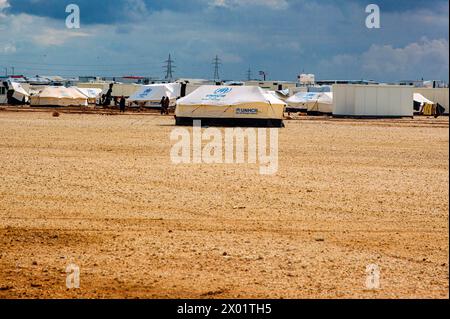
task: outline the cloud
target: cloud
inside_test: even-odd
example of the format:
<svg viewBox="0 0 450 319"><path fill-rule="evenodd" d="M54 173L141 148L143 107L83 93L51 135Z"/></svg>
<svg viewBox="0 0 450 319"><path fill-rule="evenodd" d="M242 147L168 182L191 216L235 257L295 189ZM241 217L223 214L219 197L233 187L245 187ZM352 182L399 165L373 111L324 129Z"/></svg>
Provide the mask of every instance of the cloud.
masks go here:
<svg viewBox="0 0 450 319"><path fill-rule="evenodd" d="M6 43L4 44L0 43L0 53L5 54L12 54L16 52L17 50L15 44L11 43Z"/></svg>
<svg viewBox="0 0 450 319"><path fill-rule="evenodd" d="M317 78L371 78L388 81L425 76L449 79L442 71L448 69L448 61L442 59L442 41L448 45L448 0L423 1L419 0L378 1L382 15L382 29L369 31L365 26L367 0L170 0L80 0L72 1L50 0L0 0L1 8L0 31L7 31L8 39L0 40L0 54L4 54L6 44L11 45L8 51L17 68L26 71L32 68L46 68L45 73L67 75L87 74L104 75L116 75L128 73L151 76L161 76L163 72L161 66L170 52L176 61L176 76L199 77L211 77L213 73L212 60L217 53L222 60L221 73L227 79L241 79L250 65L255 74L257 70L266 70L272 79L294 80L301 70L317 74ZM81 8L81 29L69 30L65 28L65 4L76 2ZM51 65L53 64L100 65L95 68L80 68ZM422 65L404 65L405 60ZM436 75L422 70L437 70ZM102 64L121 65L107 68Z"/></svg>
<svg viewBox="0 0 450 319"><path fill-rule="evenodd" d="M71 40L75 38L87 37L90 36L88 33L71 30L58 29L50 28L46 28L39 33L33 36L33 41L34 39L35 44L43 46L58 46L62 45Z"/></svg>
<svg viewBox="0 0 450 319"><path fill-rule="evenodd" d="M9 4L8 1L9 0L0 0L0 11L1 11L11 6Z"/></svg>
<svg viewBox="0 0 450 319"><path fill-rule="evenodd" d="M262 6L267 7L273 9L280 10L288 8L289 4L286 0L212 0L209 6L215 7L230 8L244 6Z"/></svg>
<svg viewBox="0 0 450 319"><path fill-rule="evenodd" d="M143 0L75 0L71 1L51 0L9 0L10 6L8 12L15 15L26 14L41 17L45 17L57 20L65 20L67 16L65 9L68 4L73 3L79 6L82 20L82 24L92 25L97 24L113 24L127 22L135 22L136 19L140 19L149 13L148 5L149 1Z"/></svg>
<svg viewBox="0 0 450 319"><path fill-rule="evenodd" d="M141 19L147 16L149 13L147 6L144 0L125 0L122 13L128 17L129 19L134 20Z"/></svg>
<svg viewBox="0 0 450 319"><path fill-rule="evenodd" d="M3 11L10 7L9 2L8 4L8 0L0 0L0 18L4 18L5 16L5 15Z"/></svg>
<svg viewBox="0 0 450 319"><path fill-rule="evenodd" d="M436 76L441 78L448 74L449 70L448 62L449 60L449 43L447 39L439 39L429 40L425 38L418 42L411 43L402 48L396 48L391 45L372 45L369 50L361 56L362 69L366 72L381 77L386 74L391 75L400 74L404 76L413 77L419 75L423 75L429 78Z"/></svg>
<svg viewBox="0 0 450 319"><path fill-rule="evenodd" d="M359 79L363 77L367 79L375 79L381 81L391 79L417 79L422 78L439 80L444 79L448 79L449 65L449 41L446 39L435 39L431 40L424 38L419 41L408 44L403 47L395 47L392 45L372 45L367 51L357 55L345 54L335 55L331 59L322 61L322 65L325 69L332 70L340 74L345 74L344 78L350 78Z"/></svg>

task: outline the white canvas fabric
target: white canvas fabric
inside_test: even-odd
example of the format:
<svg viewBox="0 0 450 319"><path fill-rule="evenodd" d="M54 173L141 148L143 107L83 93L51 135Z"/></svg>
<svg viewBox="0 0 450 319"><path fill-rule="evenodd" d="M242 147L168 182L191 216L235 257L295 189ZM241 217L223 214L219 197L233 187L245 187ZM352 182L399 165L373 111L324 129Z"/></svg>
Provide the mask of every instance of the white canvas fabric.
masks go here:
<svg viewBox="0 0 450 319"><path fill-rule="evenodd" d="M230 120L234 121L241 120L252 122L271 120L282 121L286 104L274 95L256 86L214 86L209 85L202 86L187 96L177 101L177 105L175 114L178 122L181 119L201 119Z"/></svg>
<svg viewBox="0 0 450 319"><path fill-rule="evenodd" d="M333 100L333 96L332 93L328 92L323 93L313 92L301 92L296 94L288 99L287 98L287 102L289 105L293 104L292 105L300 103L316 103L314 102L327 103L332 104Z"/></svg>
<svg viewBox="0 0 450 319"><path fill-rule="evenodd" d="M23 87L20 83L15 82L11 82L10 85L11 85L11 89L14 91L13 96L16 100L21 101L28 102L30 95Z"/></svg>
<svg viewBox="0 0 450 319"><path fill-rule="evenodd" d="M52 87L50 86L43 89L40 93L36 95L31 97L31 105L40 106L46 106L44 105L53 106L88 106L88 98L83 94L75 88L57 87Z"/></svg>
<svg viewBox="0 0 450 319"><path fill-rule="evenodd" d="M187 96L177 101L177 105L189 105L222 106L229 106L253 103L261 103L281 105L285 105L285 103L273 95L265 92L261 88L252 86L212 86L208 85L206 86L202 86Z"/></svg>
<svg viewBox="0 0 450 319"><path fill-rule="evenodd" d="M418 93L414 93L413 97L414 101L423 104L433 104L431 105L437 104L434 102L429 100L422 95Z"/></svg>
<svg viewBox="0 0 450 319"><path fill-rule="evenodd" d="M286 104L283 100L278 97L277 92L273 91L270 91L264 94L267 100L272 104L273 104L277 105L282 104L285 106L286 106Z"/></svg>
<svg viewBox="0 0 450 319"><path fill-rule="evenodd" d="M49 85L51 81L49 79L41 77L34 77L32 78L28 78L28 82L32 84L39 85Z"/></svg>
<svg viewBox="0 0 450 319"><path fill-rule="evenodd" d="M181 84L177 83L170 83L168 84L160 84L146 85L141 88L135 93L127 100L130 103L136 102L140 104L150 105L154 106L158 106L161 100L164 96L169 98L173 103L181 94Z"/></svg>
<svg viewBox="0 0 450 319"><path fill-rule="evenodd" d="M84 95L90 100L100 98L103 90L98 88L85 88L73 87L77 90Z"/></svg>
<svg viewBox="0 0 450 319"><path fill-rule="evenodd" d="M333 113L333 93L329 92L300 92L286 100L287 104L292 107L296 107L306 109L309 111L314 111L324 113Z"/></svg>

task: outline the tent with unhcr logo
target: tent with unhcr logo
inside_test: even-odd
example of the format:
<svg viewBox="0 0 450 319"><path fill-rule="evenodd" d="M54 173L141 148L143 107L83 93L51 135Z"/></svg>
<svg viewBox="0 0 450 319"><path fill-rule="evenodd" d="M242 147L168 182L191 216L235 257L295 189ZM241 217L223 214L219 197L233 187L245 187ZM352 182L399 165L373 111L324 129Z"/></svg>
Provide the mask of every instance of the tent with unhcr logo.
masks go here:
<svg viewBox="0 0 450 319"><path fill-rule="evenodd" d="M269 96L265 91L258 87L248 86L212 86L206 85L199 88L188 96L178 100L176 110L176 125L192 125L194 120L201 120L203 125L266 127L283 127L284 110L286 106L284 102L272 95Z"/></svg>
<svg viewBox="0 0 450 319"><path fill-rule="evenodd" d="M161 108L161 103L162 97L168 97L170 101L170 105L173 106L176 104L176 99L180 97L181 93L181 84L175 83L171 83L167 84L159 84L145 85L128 99L128 103L132 106L134 104L144 107L154 107Z"/></svg>

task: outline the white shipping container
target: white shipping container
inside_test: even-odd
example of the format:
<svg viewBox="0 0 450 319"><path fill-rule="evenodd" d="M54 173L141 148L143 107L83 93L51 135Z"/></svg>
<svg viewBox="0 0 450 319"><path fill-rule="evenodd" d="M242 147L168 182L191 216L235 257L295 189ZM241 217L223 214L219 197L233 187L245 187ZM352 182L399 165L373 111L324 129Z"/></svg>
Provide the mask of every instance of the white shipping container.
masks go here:
<svg viewBox="0 0 450 319"><path fill-rule="evenodd" d="M414 87L398 86L376 85L358 85L338 84L333 86L334 100L333 102L334 116L367 117L413 117L413 97Z"/></svg>

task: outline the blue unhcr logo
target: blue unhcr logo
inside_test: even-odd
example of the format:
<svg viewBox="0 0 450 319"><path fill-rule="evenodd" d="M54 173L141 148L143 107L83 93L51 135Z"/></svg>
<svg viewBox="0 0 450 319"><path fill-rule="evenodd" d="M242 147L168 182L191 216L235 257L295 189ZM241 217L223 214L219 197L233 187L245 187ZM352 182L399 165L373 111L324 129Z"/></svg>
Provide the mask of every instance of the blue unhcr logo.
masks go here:
<svg viewBox="0 0 450 319"><path fill-rule="evenodd" d="M232 88L219 88L221 89L217 89L214 93L215 94L227 94L231 92L232 90Z"/></svg>
<svg viewBox="0 0 450 319"><path fill-rule="evenodd" d="M139 95L140 98L144 98L145 97L153 91L151 90L153 89L149 88L145 90L140 94Z"/></svg>
<svg viewBox="0 0 450 319"><path fill-rule="evenodd" d="M220 100L226 97L226 95L232 91L232 88L228 88L224 87L225 88L220 88L215 90L213 94L209 94L202 100L216 101Z"/></svg>

